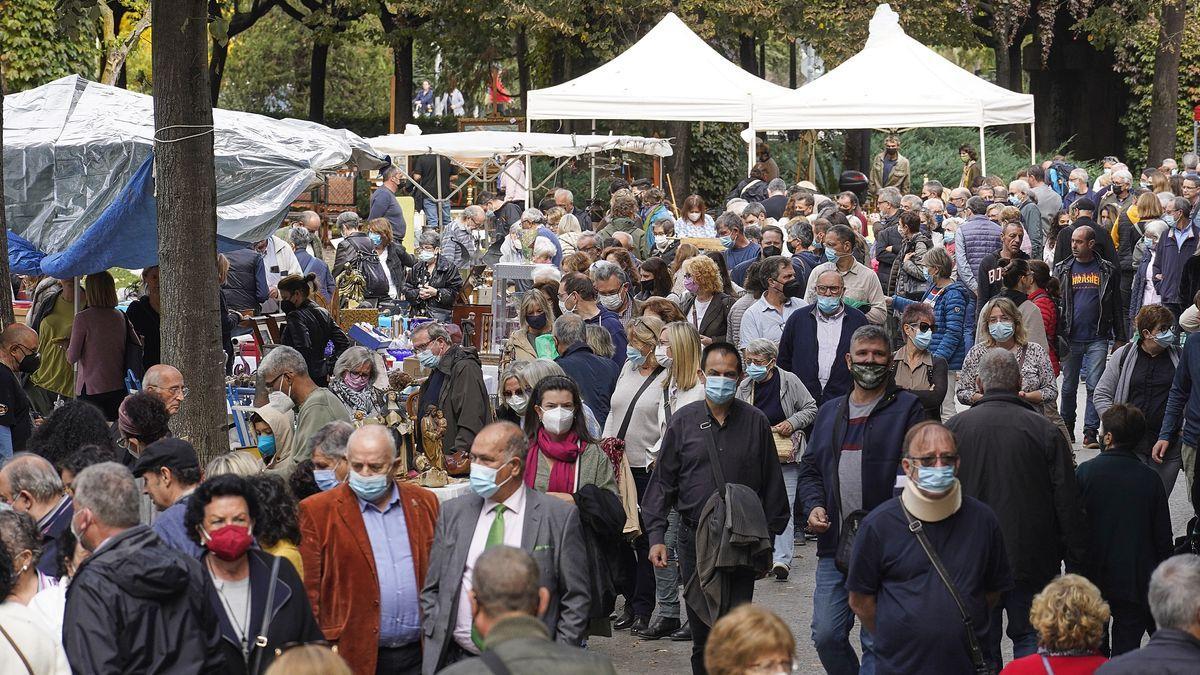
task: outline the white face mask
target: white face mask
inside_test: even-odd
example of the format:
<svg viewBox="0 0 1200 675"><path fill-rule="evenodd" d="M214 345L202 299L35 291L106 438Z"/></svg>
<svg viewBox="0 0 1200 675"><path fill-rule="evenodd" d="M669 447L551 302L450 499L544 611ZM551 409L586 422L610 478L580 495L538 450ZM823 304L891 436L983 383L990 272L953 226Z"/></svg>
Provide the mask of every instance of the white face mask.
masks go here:
<svg viewBox="0 0 1200 675"><path fill-rule="evenodd" d="M574 418L574 410L565 408L552 408L554 409L545 410L542 415L542 422L547 431L552 434L559 435L564 434L571 430Z"/></svg>
<svg viewBox="0 0 1200 675"><path fill-rule="evenodd" d="M514 395L508 397L505 399L510 408L519 414L524 414L528 404L528 398L523 395Z"/></svg>
<svg viewBox="0 0 1200 675"><path fill-rule="evenodd" d="M606 308L612 310L618 310L623 304L620 292L613 294L603 294L599 295L599 302Z"/></svg>
<svg viewBox="0 0 1200 675"><path fill-rule="evenodd" d="M699 212L690 212L688 215L689 220L695 222L701 219L703 214Z"/></svg>
<svg viewBox="0 0 1200 675"><path fill-rule="evenodd" d="M672 360L668 353L668 347L664 345L658 345L655 349L655 358L659 364L665 366L669 364Z"/></svg>

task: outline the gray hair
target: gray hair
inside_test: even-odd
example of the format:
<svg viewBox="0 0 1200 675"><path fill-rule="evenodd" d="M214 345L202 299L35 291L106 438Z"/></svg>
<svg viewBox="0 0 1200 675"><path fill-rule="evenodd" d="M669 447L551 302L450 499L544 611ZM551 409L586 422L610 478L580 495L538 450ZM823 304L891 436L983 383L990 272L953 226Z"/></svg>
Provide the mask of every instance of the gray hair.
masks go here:
<svg viewBox="0 0 1200 675"><path fill-rule="evenodd" d="M336 226L340 229L344 230L348 228L358 230L361 226L361 218L355 211L347 211L338 215L335 221Z"/></svg>
<svg viewBox="0 0 1200 675"><path fill-rule="evenodd" d="M805 219L800 218L794 220L788 224L788 234L790 239L798 239L803 247L807 248L813 244L814 236L812 225Z"/></svg>
<svg viewBox="0 0 1200 675"><path fill-rule="evenodd" d="M462 210L461 217L464 218L469 218L473 219L478 218L484 218L486 214L484 209L478 205L470 205Z"/></svg>
<svg viewBox="0 0 1200 675"><path fill-rule="evenodd" d="M1089 175L1086 169L1080 168L1074 168L1070 173L1068 179L1073 181L1076 180L1089 180Z"/></svg>
<svg viewBox="0 0 1200 675"><path fill-rule="evenodd" d="M770 181L767 186L768 193L787 193L787 186L786 182L779 178L775 178Z"/></svg>
<svg viewBox="0 0 1200 675"><path fill-rule="evenodd" d="M562 234L581 231L581 229L578 218L572 213L565 213L561 218L558 224L558 232Z"/></svg>
<svg viewBox="0 0 1200 675"><path fill-rule="evenodd" d="M310 455L318 451L331 458L342 459L346 457L346 449L350 436L355 430L354 426L348 422L336 420L323 425L310 439Z"/></svg>
<svg viewBox="0 0 1200 675"><path fill-rule="evenodd" d="M1114 170L1111 175L1114 180L1118 178L1122 178L1132 183L1133 177L1131 173L1126 169L1121 169L1117 170Z"/></svg>
<svg viewBox="0 0 1200 675"><path fill-rule="evenodd" d="M1200 155L1190 151L1183 154L1181 160L1183 169L1194 171L1198 168L1200 168Z"/></svg>
<svg viewBox="0 0 1200 675"><path fill-rule="evenodd" d="M971 191L967 188L962 187L958 187L951 190L950 195L952 199L956 199L961 198L968 199L972 196Z"/></svg>
<svg viewBox="0 0 1200 675"><path fill-rule="evenodd" d="M545 222L545 217L542 211L536 208L531 207L525 209L522 213L520 220L523 222L530 222L540 224Z"/></svg>
<svg viewBox="0 0 1200 675"><path fill-rule="evenodd" d="M542 243L535 246L532 257L537 258L545 256L552 258L556 255L557 250L552 244Z"/></svg>
<svg viewBox="0 0 1200 675"><path fill-rule="evenodd" d="M851 346L863 342L876 342L891 346L891 340L886 330L880 326L871 324L867 324L859 327L853 333L851 337Z"/></svg>
<svg viewBox="0 0 1200 675"><path fill-rule="evenodd" d="M931 198L924 201L923 206L926 210L931 210L935 208L944 210L945 206L943 201L939 198Z"/></svg>
<svg viewBox="0 0 1200 675"><path fill-rule="evenodd" d="M922 205L922 201L920 197L913 194L905 195L901 198L901 205L911 210L915 211L920 209Z"/></svg>
<svg viewBox="0 0 1200 675"><path fill-rule="evenodd" d="M313 241L313 236L306 228L299 226L293 226L289 232L289 240L292 246L297 249L303 249L308 247Z"/></svg>
<svg viewBox="0 0 1200 675"><path fill-rule="evenodd" d="M1158 219L1154 219L1145 224L1144 231L1146 235L1155 237L1156 239L1162 236L1167 231L1167 226L1165 222Z"/></svg>
<svg viewBox="0 0 1200 675"><path fill-rule="evenodd" d="M7 476L11 495L14 497L22 492L28 492L34 501L43 503L61 498L64 488L61 478L51 463L43 457L32 453L22 452L15 455L5 464L1 473Z"/></svg>
<svg viewBox="0 0 1200 675"><path fill-rule="evenodd" d="M307 377L307 365L302 355L294 348L284 345L279 345L270 350L259 365L258 371L264 382L271 382L277 379L284 373L290 373L297 376L303 375Z"/></svg>
<svg viewBox="0 0 1200 675"><path fill-rule="evenodd" d="M382 441L390 453L390 458L394 460L397 455L397 447L395 439L389 428L379 424L371 424L362 427L354 431L348 439L346 448L347 454L350 446L357 442L361 443L369 437L375 437L375 440Z"/></svg>
<svg viewBox="0 0 1200 675"><path fill-rule="evenodd" d="M1151 613L1159 629L1174 629L1187 631L1198 623L1197 615L1200 611L1200 557L1188 553L1170 557L1159 565L1152 574L1149 582L1148 599Z"/></svg>
<svg viewBox="0 0 1200 675"><path fill-rule="evenodd" d="M423 323L413 330L412 335L414 336L419 333L425 332L430 341L442 339L448 343L452 342L450 334L444 326L438 322L432 321L431 322Z"/></svg>
<svg viewBox="0 0 1200 675"><path fill-rule="evenodd" d="M128 468L116 462L104 462L84 468L76 477L73 484L74 490L74 507L76 512L86 509L91 511L99 522L112 528L128 528L136 526L139 522L139 512L140 496L136 481Z"/></svg>
<svg viewBox="0 0 1200 675"><path fill-rule="evenodd" d="M608 330L601 326L596 324L586 324L584 329L587 344L596 355L605 358L611 358L615 352L615 345L611 335Z"/></svg>
<svg viewBox="0 0 1200 675"><path fill-rule="evenodd" d="M777 359L778 355L778 346L776 342L763 338L756 338L749 341L745 349L746 353L755 355L768 357L772 359Z"/></svg>
<svg viewBox="0 0 1200 675"><path fill-rule="evenodd" d="M570 190L563 188L557 188L554 193L555 198L559 197L563 197L569 201L573 204L574 200L573 194Z"/></svg>
<svg viewBox="0 0 1200 675"><path fill-rule="evenodd" d="M29 550L32 554L32 565L36 566L41 556L42 550L42 538L36 522L30 514L9 510L0 512L0 542L14 559L22 550Z"/></svg>
<svg viewBox="0 0 1200 675"><path fill-rule="evenodd" d="M540 573L536 562L530 554L519 548L499 544L482 552L473 567L473 589L477 607L491 617L516 613L535 616L539 607Z"/></svg>
<svg viewBox="0 0 1200 675"><path fill-rule="evenodd" d="M746 205L746 207L742 210L741 215L743 218L750 215L766 217L766 212L761 203L753 202Z"/></svg>
<svg viewBox="0 0 1200 675"><path fill-rule="evenodd" d="M1170 206L1176 197L1172 192L1164 191L1156 194L1160 204L1164 210Z"/></svg>
<svg viewBox="0 0 1200 675"><path fill-rule="evenodd" d="M441 243L441 237L440 233L432 229L424 229L418 237L418 246L423 246L427 245L436 247L440 247Z"/></svg>
<svg viewBox="0 0 1200 675"><path fill-rule="evenodd" d="M514 369L514 374L531 390L543 379L553 376L566 376L565 371L553 360L546 358L540 358L522 363L523 367Z"/></svg>
<svg viewBox="0 0 1200 675"><path fill-rule="evenodd" d="M922 259L922 263L927 267L934 267L937 271L937 276L941 278L951 278L953 271L953 262L944 247L935 247L928 250Z"/></svg>
<svg viewBox="0 0 1200 675"><path fill-rule="evenodd" d="M1022 194L1028 194L1031 189L1029 184L1026 180L1020 179L1009 182L1008 190L1010 194L1018 192L1018 191Z"/></svg>
<svg viewBox="0 0 1200 675"><path fill-rule="evenodd" d="M564 314L556 319L553 324L552 333L556 341L565 348L578 343L586 343L585 325L582 318L574 314Z"/></svg>
<svg viewBox="0 0 1200 675"><path fill-rule="evenodd" d="M589 275L594 283L602 281L606 281L614 277L618 278L622 285L629 283L627 276L619 266L606 260L600 260L593 263L589 269Z"/></svg>
<svg viewBox="0 0 1200 675"><path fill-rule="evenodd" d="M556 284L562 281L562 271L550 264L535 265L531 273L531 279L534 284L545 282L552 282ZM555 252L552 247L550 250L551 256ZM542 249L538 249L536 253L540 253Z"/></svg>
<svg viewBox="0 0 1200 675"><path fill-rule="evenodd" d="M894 187L885 187L880 189L877 195L877 201L885 202L898 209L902 203L902 198L900 190Z"/></svg>
<svg viewBox="0 0 1200 675"><path fill-rule="evenodd" d="M383 168L380 175L381 175L382 180L386 181L391 178L397 175L400 171L399 167L389 164Z"/></svg>
<svg viewBox="0 0 1200 675"><path fill-rule="evenodd" d="M378 370L374 357L374 353L362 346L356 345L345 350L337 360L334 366L331 380L338 380L348 371L356 369L365 363L371 364L371 373L368 379L373 381L378 375Z"/></svg>
<svg viewBox="0 0 1200 675"><path fill-rule="evenodd" d="M1016 357L1008 350L1001 348L992 348L985 352L979 363L978 376L983 393L999 392L1014 393L1021 390L1021 372Z"/></svg>

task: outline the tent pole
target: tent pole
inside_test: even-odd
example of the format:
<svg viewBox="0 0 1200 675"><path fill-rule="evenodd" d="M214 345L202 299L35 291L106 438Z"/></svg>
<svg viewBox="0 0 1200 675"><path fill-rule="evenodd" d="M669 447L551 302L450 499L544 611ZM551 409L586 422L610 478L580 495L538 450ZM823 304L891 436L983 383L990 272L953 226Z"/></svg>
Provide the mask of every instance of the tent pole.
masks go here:
<svg viewBox="0 0 1200 675"><path fill-rule="evenodd" d="M590 155L590 195L589 200L595 200L596 175L596 163L595 152L593 151ZM591 134L596 135L596 121L594 118L591 122Z"/></svg>
<svg viewBox="0 0 1200 675"><path fill-rule="evenodd" d="M1037 164L1036 155L1036 131L1035 122L1031 121L1030 126L1030 142L1031 160L1031 164Z"/></svg>
<svg viewBox="0 0 1200 675"><path fill-rule="evenodd" d="M752 123L747 126L750 133L750 140L748 144L748 153L747 176L753 168L755 162L756 152L756 134Z"/></svg>
<svg viewBox="0 0 1200 675"><path fill-rule="evenodd" d="M981 125L979 129L980 163L981 175L986 176L987 174L985 139L985 128ZM967 188L969 189L972 187L968 185Z"/></svg>
<svg viewBox="0 0 1200 675"><path fill-rule="evenodd" d="M528 154L525 157L525 186L527 194L525 207L530 209L533 196L531 193L532 191L532 155ZM526 132L531 134L531 125L532 121L526 116Z"/></svg>
<svg viewBox="0 0 1200 675"><path fill-rule="evenodd" d="M74 294L73 295L73 301L74 307L73 314L78 315L80 311L80 285L79 276L74 276L72 282ZM74 376L78 377L79 365L79 360L73 366L73 370Z"/></svg>

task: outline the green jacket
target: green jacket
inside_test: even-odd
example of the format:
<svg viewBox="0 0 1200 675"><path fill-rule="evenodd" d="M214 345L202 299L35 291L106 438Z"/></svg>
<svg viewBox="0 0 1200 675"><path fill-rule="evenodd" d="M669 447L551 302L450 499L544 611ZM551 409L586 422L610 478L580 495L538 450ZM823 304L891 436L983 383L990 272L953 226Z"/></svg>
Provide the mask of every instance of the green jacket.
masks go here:
<svg viewBox="0 0 1200 675"><path fill-rule="evenodd" d="M575 487L576 491L583 485L593 485L616 494L618 493L613 466L606 455L596 443L588 445L577 459L578 469L578 482ZM540 453L538 456L533 489L543 493L547 492L552 465L552 461Z"/></svg>
<svg viewBox="0 0 1200 675"><path fill-rule="evenodd" d="M485 639L485 651L494 652L513 675L615 675L616 671L608 657L599 653L550 641L545 625L535 617L523 615L510 615L502 618L492 626ZM493 671L486 665L481 657L474 657L459 662L441 671L441 675L492 675Z"/></svg>
<svg viewBox="0 0 1200 675"><path fill-rule="evenodd" d="M333 421L344 421L352 424L352 417L342 401L326 388L317 387L298 410L296 431L291 441L292 451L286 457L282 457L267 471L279 474L285 478L289 477L298 464L311 459L311 450L310 439L326 424Z"/></svg>
<svg viewBox="0 0 1200 675"><path fill-rule="evenodd" d="M650 255L645 236L645 231L643 225L631 218L620 217L614 219L598 233L598 238L601 242L619 231L626 232L631 235L634 249L641 260L647 259Z"/></svg>

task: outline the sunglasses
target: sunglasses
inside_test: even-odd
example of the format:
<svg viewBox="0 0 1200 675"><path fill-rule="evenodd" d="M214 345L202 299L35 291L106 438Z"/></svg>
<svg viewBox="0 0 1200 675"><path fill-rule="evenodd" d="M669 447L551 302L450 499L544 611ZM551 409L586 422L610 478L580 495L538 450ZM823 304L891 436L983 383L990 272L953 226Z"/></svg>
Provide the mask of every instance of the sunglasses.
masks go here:
<svg viewBox="0 0 1200 675"><path fill-rule="evenodd" d="M933 325L927 322L922 321L917 323L909 323L905 325L917 327L920 332L930 331L933 329Z"/></svg>

